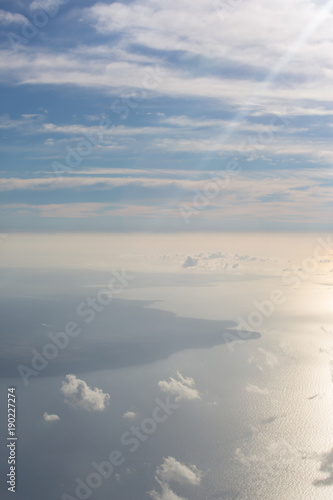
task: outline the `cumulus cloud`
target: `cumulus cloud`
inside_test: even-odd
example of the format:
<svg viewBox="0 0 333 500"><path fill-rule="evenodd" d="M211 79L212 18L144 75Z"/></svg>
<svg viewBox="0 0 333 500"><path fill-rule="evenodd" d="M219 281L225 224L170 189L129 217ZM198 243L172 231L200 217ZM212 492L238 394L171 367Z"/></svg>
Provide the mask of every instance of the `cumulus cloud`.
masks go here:
<svg viewBox="0 0 333 500"><path fill-rule="evenodd" d="M259 463L263 469L267 474L274 475L283 469L295 464L299 459L301 455L299 451L292 446L284 439L280 439L275 441L272 441L268 444L260 455L252 454L246 455L239 447L235 451L235 460L247 467L252 467Z"/></svg>
<svg viewBox="0 0 333 500"><path fill-rule="evenodd" d="M189 377L184 377L178 370L176 377L169 377L169 381L159 381L158 385L162 391L170 394L176 396L175 400L178 401L182 399L194 400L195 399L201 399L200 395L198 391L195 386L195 382L193 378Z"/></svg>
<svg viewBox="0 0 333 500"><path fill-rule="evenodd" d="M91 389L83 380L79 379L74 375L68 374L61 388L61 392L66 396L65 402L75 407L82 408L88 411L101 411L105 409L110 399L110 395L97 388Z"/></svg>
<svg viewBox="0 0 333 500"><path fill-rule="evenodd" d="M43 416L44 420L47 421L55 421L60 419L60 417L58 415L54 414L48 414L46 411Z"/></svg>
<svg viewBox="0 0 333 500"><path fill-rule="evenodd" d="M164 482L169 483L177 483L183 485L199 485L201 481L202 474L195 465L186 466L186 465L178 461L174 457L170 457L165 458L162 464L157 468L156 473L157 478Z"/></svg>
<svg viewBox="0 0 333 500"><path fill-rule="evenodd" d="M197 486L200 484L202 477L202 472L194 465L190 465L188 466L178 461L173 457L168 457L163 459L163 463L156 469L156 474L155 478L160 487L160 491L153 490L149 492L149 494L153 500L186 500L185 498L178 495L171 490L169 483L176 483L182 486L190 485Z"/></svg>
<svg viewBox="0 0 333 500"><path fill-rule="evenodd" d="M205 257L207 260L223 258L227 255L220 252L210 253L207 257Z"/></svg>
<svg viewBox="0 0 333 500"><path fill-rule="evenodd" d="M197 265L199 259L188 256L182 266L182 267L186 268L191 267L193 267Z"/></svg>
<svg viewBox="0 0 333 500"><path fill-rule="evenodd" d="M239 447L235 451L235 460L236 460L242 464L247 467L251 466L251 464L262 461L262 458L254 454L250 455L245 455Z"/></svg>
<svg viewBox="0 0 333 500"><path fill-rule="evenodd" d="M222 270L237 271L240 269L252 268L250 269L260 269L260 272L271 272L268 265L273 262L273 259L266 257L265 258L258 256L242 255L228 251L218 251L214 252L210 252L184 256L185 260L182 265L183 268L194 268L207 271ZM214 200L214 207L223 208L220 204L221 201L218 195ZM237 190L238 188L238 182L240 178L233 180L235 187L237 183ZM192 207L185 204L183 205L190 209ZM205 189L205 187L201 187L201 191ZM224 202L225 200L226 193L224 193ZM281 191L281 197L283 197L282 189ZM267 263L265 266L261 263ZM211 207L211 214L213 209ZM207 180L205 181L207 186ZM268 194L263 196L269 196ZM202 182L202 180L197 182Z"/></svg>
<svg viewBox="0 0 333 500"><path fill-rule="evenodd" d="M259 387L255 385L251 384L247 384L246 389L247 392L252 393L260 394L265 395L269 394L269 390L266 388L262 389Z"/></svg>
<svg viewBox="0 0 333 500"><path fill-rule="evenodd" d="M259 370L263 371L263 369L262 364L267 366L272 369L276 366L277 366L279 362L277 357L273 352L265 350L265 349L261 347L257 349L260 354L260 357L252 356L248 359L248 363L250 364L254 364Z"/></svg>
<svg viewBox="0 0 333 500"><path fill-rule="evenodd" d="M289 455L298 454L298 452L284 439L279 439L281 440L273 441L268 445L267 449L270 454L275 455L281 456L282 455Z"/></svg>
<svg viewBox="0 0 333 500"><path fill-rule="evenodd" d="M132 419L136 418L136 413L133 411L127 410L129 411L127 411L123 414L122 418L131 420Z"/></svg>
<svg viewBox="0 0 333 500"><path fill-rule="evenodd" d="M278 359L272 352L268 351L263 348L260 347L258 350L264 357L264 364L270 367L270 368L274 368L278 363Z"/></svg>
<svg viewBox="0 0 333 500"><path fill-rule="evenodd" d="M154 500L187 500L183 497L181 497L172 491L169 486L165 483L159 482L161 490L159 492L155 490L150 491L149 493L150 497Z"/></svg>

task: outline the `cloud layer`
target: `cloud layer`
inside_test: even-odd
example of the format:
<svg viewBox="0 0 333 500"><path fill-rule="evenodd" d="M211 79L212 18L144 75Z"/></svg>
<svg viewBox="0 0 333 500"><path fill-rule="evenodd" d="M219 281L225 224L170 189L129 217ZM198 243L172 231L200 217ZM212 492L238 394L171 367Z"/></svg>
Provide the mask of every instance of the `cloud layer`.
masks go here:
<svg viewBox="0 0 333 500"><path fill-rule="evenodd" d="M199 192L212 191L211 176L224 170L228 159L239 161L242 170L215 196L210 196L191 219L193 229L247 229L276 228L314 228L318 223L330 228L332 189L330 167L333 157L331 133L333 75L331 26L333 18L331 4L302 0L292 3L280 0L278 9L273 1L251 0L246 2L139 0L105 3L93 0L86 6L57 1L56 16L47 13L49 24L35 29L30 37L25 35L27 26L32 28L39 2L13 3L9 10L0 9L0 23L5 31L0 50L0 83L5 93L10 89L16 95L4 109L0 124L4 139L0 149L7 158L0 189L4 194L0 209L0 222L10 218L15 227L75 227L79 217L91 228L115 228L130 221L133 227L151 230L156 225L177 230L187 228L179 210L181 203L193 208ZM65 173L55 175L54 162L65 166ZM23 40L13 47L9 37L14 34ZM43 4L46 11L52 12L50 0ZM23 102L29 103L26 109L19 105Z"/></svg>

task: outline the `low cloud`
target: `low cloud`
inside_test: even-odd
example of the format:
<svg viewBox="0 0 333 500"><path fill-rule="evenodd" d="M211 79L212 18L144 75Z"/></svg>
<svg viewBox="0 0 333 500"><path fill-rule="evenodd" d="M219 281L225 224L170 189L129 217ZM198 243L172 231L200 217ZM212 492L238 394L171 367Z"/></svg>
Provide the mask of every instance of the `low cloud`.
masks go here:
<svg viewBox="0 0 333 500"><path fill-rule="evenodd" d="M252 455L246 455L242 452L240 448L235 449L235 460L247 467L250 467L253 463L257 463L262 461L262 458L254 454Z"/></svg>
<svg viewBox="0 0 333 500"><path fill-rule="evenodd" d="M67 381L64 381L61 390L66 398L64 401L72 406L82 408L88 411L102 411L109 403L110 395L97 388L91 389L84 381L79 379L74 375L70 374L66 376Z"/></svg>
<svg viewBox="0 0 333 500"><path fill-rule="evenodd" d="M205 257L207 260L223 258L227 255L220 252L216 252L211 254L210 254L206 257Z"/></svg>
<svg viewBox="0 0 333 500"><path fill-rule="evenodd" d="M54 414L48 414L46 411L43 416L44 420L47 421L55 421L60 420L60 417L58 415Z"/></svg>
<svg viewBox="0 0 333 500"><path fill-rule="evenodd" d="M133 411L127 411L123 414L122 418L132 420L130 419L135 419L136 417L136 413Z"/></svg>
<svg viewBox="0 0 333 500"><path fill-rule="evenodd" d="M191 267L193 267L197 265L199 259L188 256L182 266L182 267L186 268Z"/></svg>
<svg viewBox="0 0 333 500"><path fill-rule="evenodd" d="M268 351L267 351L263 348L260 347L258 350L263 356L264 358L264 364L271 368L274 368L277 364L278 366L278 359L272 352Z"/></svg>
<svg viewBox="0 0 333 500"><path fill-rule="evenodd" d="M275 440L271 441L265 448L260 455L252 454L246 455L239 447L235 451L235 460L247 467L255 467L259 463L266 474L275 475L280 472L280 471L290 467L294 467L301 457L301 453L284 439Z"/></svg>
<svg viewBox="0 0 333 500"><path fill-rule="evenodd" d="M267 395L269 394L269 390L266 388L262 389L259 387L255 385L251 384L247 384L246 389L246 391L250 393L254 393L258 394Z"/></svg>
<svg viewBox="0 0 333 500"><path fill-rule="evenodd" d="M193 378L188 377L184 377L178 370L176 377L169 377L169 381L162 381L158 382L158 385L162 391L170 394L176 396L175 401L179 401L182 399L194 400L195 399L201 399L200 395L195 386L195 382Z"/></svg>
<svg viewBox="0 0 333 500"><path fill-rule="evenodd" d="M202 472L194 465L190 465L188 466L178 461L173 457L164 458L163 462L156 470L156 474L155 478L160 487L160 491L153 490L149 492L149 494L153 500L186 500L185 498L178 495L170 488L169 483L176 483L182 486L192 485L197 487L200 483L202 478Z"/></svg>
<svg viewBox="0 0 333 500"><path fill-rule="evenodd" d="M254 270L255 269L260 270L260 273L266 272L271 272L268 267L269 263L273 263L275 260L267 257L257 257L249 255L240 255L236 253L217 251L212 253L202 253L191 255L184 255L184 260L182 264L182 268L194 268L199 270L212 271L222 271L228 269L228 271L250 269ZM217 199L215 202L217 207L219 203Z"/></svg>
<svg viewBox="0 0 333 500"><path fill-rule="evenodd" d="M258 347L258 353L260 353L259 357L253 356L251 356L248 360L249 365L250 364L254 364L261 372L264 369L262 365L264 365L272 369L278 365L279 361L276 355L275 354L260 347L259 349Z"/></svg>
<svg viewBox="0 0 333 500"><path fill-rule="evenodd" d="M160 485L161 491L159 492L155 490L151 491L148 493L153 500L187 500L183 497L181 497L175 493L171 490L168 484L158 481Z"/></svg>
<svg viewBox="0 0 333 500"><path fill-rule="evenodd" d="M164 459L162 464L157 468L156 473L157 478L162 481L168 483L177 483L183 485L199 485L201 481L202 474L195 465L186 466L186 465L178 461L173 457L168 457Z"/></svg>

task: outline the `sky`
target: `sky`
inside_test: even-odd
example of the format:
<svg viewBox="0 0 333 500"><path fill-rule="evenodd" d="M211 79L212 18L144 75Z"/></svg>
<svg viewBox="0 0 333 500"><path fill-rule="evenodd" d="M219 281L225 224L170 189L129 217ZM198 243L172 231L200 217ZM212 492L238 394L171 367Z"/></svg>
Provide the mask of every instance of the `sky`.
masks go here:
<svg viewBox="0 0 333 500"><path fill-rule="evenodd" d="M38 1L2 0L0 6L0 79L2 102L0 119L1 175L0 223L3 231L179 231L329 231L332 227L332 78L332 2L298 0L293 2L265 0L203 0L99 2L91 0L42 0Z"/></svg>

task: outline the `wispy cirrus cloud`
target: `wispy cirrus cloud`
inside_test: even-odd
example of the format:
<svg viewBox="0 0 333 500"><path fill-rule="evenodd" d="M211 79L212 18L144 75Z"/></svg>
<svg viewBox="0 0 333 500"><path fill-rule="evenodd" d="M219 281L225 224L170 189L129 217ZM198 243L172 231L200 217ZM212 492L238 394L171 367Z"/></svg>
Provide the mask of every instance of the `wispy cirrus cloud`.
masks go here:
<svg viewBox="0 0 333 500"><path fill-rule="evenodd" d="M280 225L322 222L321 211L327 224L331 190L329 167L333 157L328 122L332 114L333 78L331 26L332 16L331 7L307 0L300 0L295 6L283 0L277 10L271 2L252 0L228 11L223 2L206 2L133 0L124 4L92 2L87 6L74 6L67 2L47 28L38 31L33 44L23 44L14 52L6 42L0 48L0 85L13 87L21 102L30 102L24 114L19 109L0 120L3 153L11 157L7 172L14 171L12 178L3 178L0 187L5 194L5 212L9 203L30 205L35 217L49 217L53 206L61 219L68 213L90 217L103 209L93 190L112 190L117 201L123 188L125 206L108 205L115 217L135 217L135 206L142 217L164 216L177 218L177 203L193 203L195 190L203 190L210 171L223 169L227 157L246 164L243 172L200 213L200 217L215 224L218 220L242 221L245 226L250 218ZM87 156L78 160L79 166L56 183L50 177L53 161L65 164L67 152L77 148L79 142L93 135L100 138ZM12 30L13 20L26 19L26 10L11 12L1 9L4 31ZM29 192L53 191L48 209L44 199L42 209L34 208ZM30 90L35 96L51 93L47 111L28 97ZM99 116L110 117L112 124L101 136L98 124ZM53 43L59 20L65 36ZM29 3L30 19L40 3L35 1ZM103 175L102 167L114 166L114 172ZM78 22L88 29L79 35ZM162 168L175 172L163 175ZM115 171L124 165L123 175ZM25 215L16 211L13 217ZM143 208L142 197L148 200ZM17 35L22 30L18 22ZM312 165L319 174L314 176Z"/></svg>
<svg viewBox="0 0 333 500"><path fill-rule="evenodd" d="M58 178L45 171L44 177L24 178L12 177L0 179L0 190L3 194L3 200L0 209L3 214L36 213L43 217L74 217L107 216L112 214L116 217L159 217L177 219L181 217L179 205L193 209L193 200L206 190L206 186L219 174L212 172L205 172L198 181L196 172L190 171L139 169L126 169L123 176L121 169L96 170L88 169L75 171ZM329 221L330 215L329 209L333 192L333 184L326 170L303 169L293 173L283 170L264 175L260 172L244 172L232 180L227 188L218 190L214 198L200 210L195 211L191 220L218 221L231 219L237 221L255 217L260 220L273 221L279 220L300 223L307 217L307 222L315 222L319 217L322 222ZM201 268L209 267L209 255L190 255ZM62 198L67 191L69 195L73 189L76 193L74 201L63 202ZM241 257L235 257L232 264L243 266ZM50 193L49 202L45 203L44 192ZM229 260L218 258L219 265L224 262L230 264ZM14 192L16 196L11 203L7 200ZM193 261L188 260L186 267L193 265ZM33 200L29 193L35 193ZM127 200L125 194L131 195Z"/></svg>

